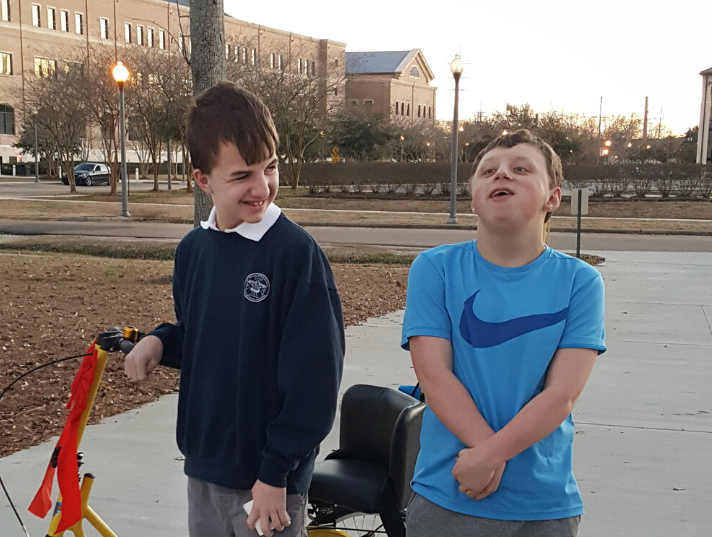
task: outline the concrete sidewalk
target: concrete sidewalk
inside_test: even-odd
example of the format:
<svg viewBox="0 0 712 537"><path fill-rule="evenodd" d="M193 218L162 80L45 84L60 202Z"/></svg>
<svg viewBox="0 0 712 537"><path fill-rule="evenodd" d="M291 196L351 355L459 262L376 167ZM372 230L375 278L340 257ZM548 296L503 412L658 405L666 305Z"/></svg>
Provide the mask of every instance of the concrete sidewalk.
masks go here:
<svg viewBox="0 0 712 537"><path fill-rule="evenodd" d="M575 471L587 509L579 537L709 537L712 533L712 513L708 510L712 491L712 253L596 252L608 259L600 269L606 282L607 343L609 350L599 361L575 412L576 425ZM174 439L176 395L169 395L155 403L107 420L88 429L82 446L87 462L84 470L97 476L91 504L121 537L186 535L185 477ZM414 381L408 355L399 348L401 312L347 329L348 352L343 387L362 382L393 386ZM39 484L55 440L0 460L0 472L33 536L45 535L47 524L26 512L26 507ZM24 535L5 499L0 497L0 536L9 537ZM337 426L322 447L325 454L337 444Z"/></svg>

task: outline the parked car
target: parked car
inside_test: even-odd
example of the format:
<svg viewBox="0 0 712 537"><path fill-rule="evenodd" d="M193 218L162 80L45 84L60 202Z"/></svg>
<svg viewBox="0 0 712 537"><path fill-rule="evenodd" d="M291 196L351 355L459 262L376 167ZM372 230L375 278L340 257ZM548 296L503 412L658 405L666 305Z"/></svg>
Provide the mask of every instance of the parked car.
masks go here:
<svg viewBox="0 0 712 537"><path fill-rule="evenodd" d="M97 184L110 184L110 171L107 165L102 163L88 162L82 162L75 166L74 171L75 181L77 185L91 186ZM67 173L62 173L62 180L63 184L68 185L69 183Z"/></svg>

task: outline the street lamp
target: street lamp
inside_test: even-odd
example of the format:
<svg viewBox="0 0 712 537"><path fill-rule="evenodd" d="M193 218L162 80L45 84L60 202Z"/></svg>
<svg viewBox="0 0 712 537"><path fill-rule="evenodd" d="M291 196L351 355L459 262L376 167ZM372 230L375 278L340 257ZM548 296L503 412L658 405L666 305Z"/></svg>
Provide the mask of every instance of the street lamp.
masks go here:
<svg viewBox="0 0 712 537"><path fill-rule="evenodd" d="M400 137L400 147L401 145L400 152L400 160L402 163L403 159L403 155L404 151L403 147L403 143L405 139L405 138L402 134Z"/></svg>
<svg viewBox="0 0 712 537"><path fill-rule="evenodd" d="M455 94L453 118L452 137L451 164L451 180L450 203L450 213L446 224L457 224L456 211L457 177L458 145L458 115L459 93L459 83L460 77L464 69L464 65L460 59L460 55L456 54L454 60L450 63L451 71L455 80Z"/></svg>
<svg viewBox="0 0 712 537"><path fill-rule="evenodd" d="M124 90L124 85L129 76L127 68L119 61L112 71L113 76L119 87L120 126L121 169L122 195L122 202L121 217L130 217L128 209L128 185L126 161L125 134L125 113Z"/></svg>

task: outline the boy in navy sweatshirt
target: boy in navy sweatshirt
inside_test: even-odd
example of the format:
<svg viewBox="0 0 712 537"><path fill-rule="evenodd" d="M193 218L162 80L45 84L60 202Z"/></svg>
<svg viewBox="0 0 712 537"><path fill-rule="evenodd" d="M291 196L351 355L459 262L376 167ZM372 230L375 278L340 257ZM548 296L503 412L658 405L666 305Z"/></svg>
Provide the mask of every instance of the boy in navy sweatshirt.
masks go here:
<svg viewBox="0 0 712 537"><path fill-rule="evenodd" d="M269 111L257 97L225 81L210 88L196 99L187 117L187 133L195 183L212 198L214 206L207 221L185 236L176 250L173 283L176 323L163 323L145 337L126 358L126 374L133 380L143 380L158 364L181 369L176 442L185 457L185 472L188 477L189 528L191 537L236 537L254 535L257 523L268 537L273 529L285 536L306 536L306 497L319 444L331 429L335 415L345 347L341 303L327 258L311 236L283 215L274 202L278 187L278 135ZM254 499L249 518L242 506Z"/></svg>

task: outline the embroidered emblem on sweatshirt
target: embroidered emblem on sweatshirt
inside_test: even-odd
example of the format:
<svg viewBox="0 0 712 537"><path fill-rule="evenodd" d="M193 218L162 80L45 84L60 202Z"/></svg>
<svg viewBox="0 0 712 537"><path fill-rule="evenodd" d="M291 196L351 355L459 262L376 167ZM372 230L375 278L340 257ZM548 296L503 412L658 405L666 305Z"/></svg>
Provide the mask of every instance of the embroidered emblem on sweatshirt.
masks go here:
<svg viewBox="0 0 712 537"><path fill-rule="evenodd" d="M267 277L260 273L253 273L246 277L244 288L244 295L246 299L252 302L261 302L268 296L270 288L270 283Z"/></svg>
<svg viewBox="0 0 712 537"><path fill-rule="evenodd" d="M568 307L557 312L532 315L516 318L501 322L487 322L478 317L474 310L474 303L479 290L466 300L460 322L460 332L465 341L475 348L486 348L499 345L522 335L558 324L566 319Z"/></svg>

